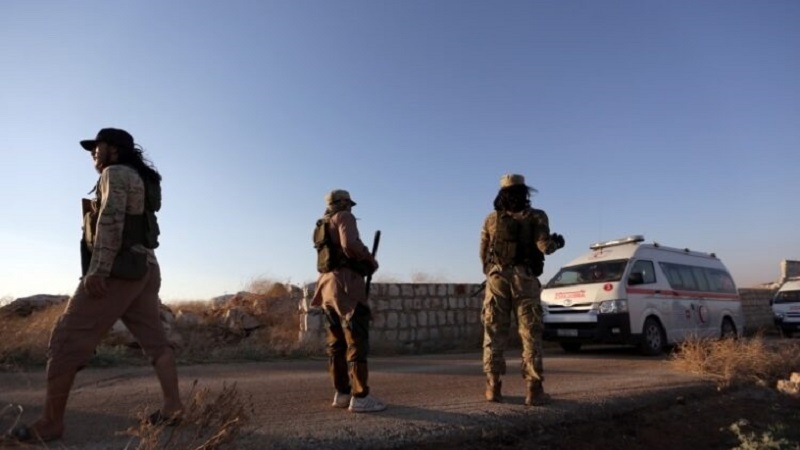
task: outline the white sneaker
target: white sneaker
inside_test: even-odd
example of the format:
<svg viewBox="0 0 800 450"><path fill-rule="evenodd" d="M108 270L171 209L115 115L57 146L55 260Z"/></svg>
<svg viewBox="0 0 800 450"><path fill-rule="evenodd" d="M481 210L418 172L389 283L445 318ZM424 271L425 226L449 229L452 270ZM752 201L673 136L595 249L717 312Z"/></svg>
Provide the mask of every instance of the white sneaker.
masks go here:
<svg viewBox="0 0 800 450"><path fill-rule="evenodd" d="M331 406L335 408L348 408L350 404L351 400L351 394L341 393L336 390L334 397L333 402Z"/></svg>
<svg viewBox="0 0 800 450"><path fill-rule="evenodd" d="M386 405L381 401L372 395L368 395L362 398L352 397L348 408L350 412L360 413L363 412L378 412L386 409Z"/></svg>

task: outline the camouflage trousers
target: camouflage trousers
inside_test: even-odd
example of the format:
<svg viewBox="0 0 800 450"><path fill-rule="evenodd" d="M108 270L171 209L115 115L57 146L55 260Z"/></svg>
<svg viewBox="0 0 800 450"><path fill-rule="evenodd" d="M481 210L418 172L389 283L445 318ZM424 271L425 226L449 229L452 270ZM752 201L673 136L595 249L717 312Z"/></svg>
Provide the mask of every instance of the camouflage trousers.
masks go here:
<svg viewBox="0 0 800 450"><path fill-rule="evenodd" d="M484 373L506 374L506 364L504 353L508 343L511 326L512 312L516 317L518 331L522 346L522 377L528 381L544 381L541 344L543 331L541 302L540 295L541 285L536 277L527 273L525 267L514 267L502 268L496 265L488 272L482 315L482 321L484 326L483 355Z"/></svg>

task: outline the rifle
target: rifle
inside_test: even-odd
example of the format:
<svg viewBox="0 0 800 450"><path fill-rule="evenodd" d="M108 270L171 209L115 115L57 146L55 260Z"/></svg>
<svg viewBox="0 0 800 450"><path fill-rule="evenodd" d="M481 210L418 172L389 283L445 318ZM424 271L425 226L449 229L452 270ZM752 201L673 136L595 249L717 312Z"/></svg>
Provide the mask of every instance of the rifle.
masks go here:
<svg viewBox="0 0 800 450"><path fill-rule="evenodd" d="M381 234L381 230L376 230L373 241L372 249L371 253L374 260L377 253L378 247L380 242ZM372 272L367 276L366 283L366 297L368 298L369 296L372 277Z"/></svg>
<svg viewBox="0 0 800 450"><path fill-rule="evenodd" d="M474 297L481 293L485 288L486 286L486 280L484 280L479 286L471 295L471 297Z"/></svg>
<svg viewBox="0 0 800 450"><path fill-rule="evenodd" d="M86 232L85 227L93 225L88 221L86 216L92 211L92 203L90 199L83 198L82 201L82 237L80 243L81 269L81 277L85 276L88 271L90 265L92 253L86 240Z"/></svg>

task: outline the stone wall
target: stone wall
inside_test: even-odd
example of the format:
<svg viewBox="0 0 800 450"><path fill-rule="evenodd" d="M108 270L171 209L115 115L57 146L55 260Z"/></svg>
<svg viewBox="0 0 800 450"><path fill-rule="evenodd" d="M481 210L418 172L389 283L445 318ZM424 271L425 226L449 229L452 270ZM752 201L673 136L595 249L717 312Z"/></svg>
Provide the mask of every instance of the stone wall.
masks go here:
<svg viewBox="0 0 800 450"><path fill-rule="evenodd" d="M476 284L409 284L388 283L372 285L370 302L373 316L370 340L371 346L376 352L405 353L433 352L447 350L477 350L481 348L482 332L480 314L483 295L472 295L480 286ZM769 301L774 293L774 289L751 288L739 290L745 321L745 333L751 333L763 329L771 329L773 325ZM305 286L301 306L300 341L317 345L324 343L324 317L320 309L308 306L313 294L314 284ZM512 332L512 346L518 341Z"/></svg>
<svg viewBox="0 0 800 450"><path fill-rule="evenodd" d="M768 288L746 288L738 290L742 303L742 308L745 321L745 333L752 333L761 330L770 330L774 327L772 309L771 311L770 300L776 291Z"/></svg>
<svg viewBox="0 0 800 450"><path fill-rule="evenodd" d="M480 286L475 284L413 284L383 283L371 285L370 302L373 318L370 331L370 344L372 349L378 352L407 353L430 352L449 350L476 350L481 347L482 329L480 318L482 295L472 295ZM314 285L306 285L304 299L300 307L301 311L300 342L324 342L324 318L321 311L308 305L313 295Z"/></svg>

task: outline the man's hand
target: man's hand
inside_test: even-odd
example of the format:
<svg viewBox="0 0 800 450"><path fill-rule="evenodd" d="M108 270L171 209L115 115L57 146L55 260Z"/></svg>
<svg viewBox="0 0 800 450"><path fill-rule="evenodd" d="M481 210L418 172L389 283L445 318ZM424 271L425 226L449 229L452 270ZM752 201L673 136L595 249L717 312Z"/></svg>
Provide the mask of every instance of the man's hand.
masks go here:
<svg viewBox="0 0 800 450"><path fill-rule="evenodd" d="M555 233L551 233L551 239L555 244L557 249L563 248L565 245L565 240L563 236L559 234Z"/></svg>
<svg viewBox="0 0 800 450"><path fill-rule="evenodd" d="M92 296L99 297L104 296L107 292L106 281L106 277L98 275L88 275L83 277L83 284L85 288Z"/></svg>
<svg viewBox="0 0 800 450"><path fill-rule="evenodd" d="M375 258L371 258L371 262L370 260L369 262L371 266L371 270L370 274L373 274L378 270L379 266L379 265L376 259Z"/></svg>

